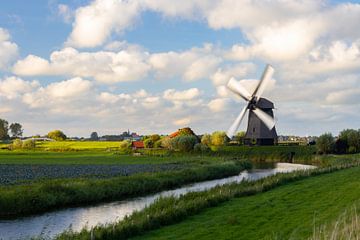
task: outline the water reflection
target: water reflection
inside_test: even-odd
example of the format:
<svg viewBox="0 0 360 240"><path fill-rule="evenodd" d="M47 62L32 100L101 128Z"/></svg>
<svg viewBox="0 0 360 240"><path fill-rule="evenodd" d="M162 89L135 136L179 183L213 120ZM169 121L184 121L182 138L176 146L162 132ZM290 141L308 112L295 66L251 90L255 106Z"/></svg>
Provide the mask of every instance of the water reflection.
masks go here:
<svg viewBox="0 0 360 240"><path fill-rule="evenodd" d="M47 213L40 215L21 218L13 220L0 220L0 239L27 239L36 236L51 238L69 228L78 231L85 227L89 228L96 225L110 223L121 220L127 215L139 210L152 203L161 196L178 196L189 192L202 191L214 187L218 185L222 185L227 183L240 182L245 179L250 180L255 180L282 172L289 172L297 170L302 170L314 168L314 166L284 163L273 164L271 168L265 168L271 165L263 166L263 169L256 169L249 171L244 171L237 176L191 184L174 190L165 191L152 195L127 200L108 203L91 206L66 209Z"/></svg>

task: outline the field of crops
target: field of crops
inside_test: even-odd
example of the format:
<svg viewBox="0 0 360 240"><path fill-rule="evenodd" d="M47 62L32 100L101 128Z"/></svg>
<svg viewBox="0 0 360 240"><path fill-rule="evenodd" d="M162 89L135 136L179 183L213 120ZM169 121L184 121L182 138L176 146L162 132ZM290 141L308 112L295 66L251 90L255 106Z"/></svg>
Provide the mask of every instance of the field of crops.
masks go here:
<svg viewBox="0 0 360 240"><path fill-rule="evenodd" d="M113 148L118 148L120 143L121 142L111 141L57 141L49 142L51 141L47 141L45 142L37 142L36 145L37 148L43 150L74 150L105 150Z"/></svg>

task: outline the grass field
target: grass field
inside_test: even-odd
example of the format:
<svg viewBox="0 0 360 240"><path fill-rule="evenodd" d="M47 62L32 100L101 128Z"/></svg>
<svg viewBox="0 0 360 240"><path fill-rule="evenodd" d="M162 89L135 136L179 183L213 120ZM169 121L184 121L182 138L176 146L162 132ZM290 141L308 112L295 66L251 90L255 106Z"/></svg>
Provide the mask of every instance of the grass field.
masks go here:
<svg viewBox="0 0 360 240"><path fill-rule="evenodd" d="M199 156L195 155L190 157L178 155L170 156L139 156L123 155L115 153L102 151L89 151L71 152L73 151L65 152L31 151L4 151L0 151L0 164L146 164L169 163L173 163L177 162L184 163L198 162L197 163L213 161L220 159L219 157L213 156Z"/></svg>
<svg viewBox="0 0 360 240"><path fill-rule="evenodd" d="M306 239L312 237L315 227L325 224L329 224L336 220L343 211L355 203L359 203L360 199L360 167L357 167L328 174L313 177L286 185L277 188L271 191L252 196L233 199L217 207L210 208L197 215L190 217L181 223L161 228L158 230L150 232L136 239Z"/></svg>

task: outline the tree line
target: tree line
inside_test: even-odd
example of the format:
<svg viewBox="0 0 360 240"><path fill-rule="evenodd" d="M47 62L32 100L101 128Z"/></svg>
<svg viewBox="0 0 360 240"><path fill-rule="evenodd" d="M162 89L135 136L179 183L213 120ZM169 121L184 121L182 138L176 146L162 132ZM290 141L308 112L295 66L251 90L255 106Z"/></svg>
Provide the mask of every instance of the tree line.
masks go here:
<svg viewBox="0 0 360 240"><path fill-rule="evenodd" d="M18 138L22 136L23 132L23 128L21 124L16 122L14 123L9 124L9 122L4 119L0 119L0 140L8 140L12 138Z"/></svg>
<svg viewBox="0 0 360 240"><path fill-rule="evenodd" d="M337 153L335 154L355 153L359 153L360 151L360 128L359 130L351 129L345 129L339 133L338 137L335 138L331 133L325 133L320 136L319 137L316 142L318 153L322 154Z"/></svg>

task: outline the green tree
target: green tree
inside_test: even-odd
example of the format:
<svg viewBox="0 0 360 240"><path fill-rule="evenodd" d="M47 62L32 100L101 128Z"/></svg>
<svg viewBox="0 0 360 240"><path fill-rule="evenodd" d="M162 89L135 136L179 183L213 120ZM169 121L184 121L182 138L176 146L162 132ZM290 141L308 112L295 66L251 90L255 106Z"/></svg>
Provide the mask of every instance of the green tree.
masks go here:
<svg viewBox="0 0 360 240"><path fill-rule="evenodd" d="M160 136L158 134L154 134L150 136L150 138L153 142L154 143L159 140L160 140Z"/></svg>
<svg viewBox="0 0 360 240"><path fill-rule="evenodd" d="M222 146L226 145L227 142L229 142L229 138L227 136L225 132L221 131L216 131L212 133L211 138L211 144L215 146Z"/></svg>
<svg viewBox="0 0 360 240"><path fill-rule="evenodd" d="M0 140L5 140L9 138L8 132L9 130L8 122L6 120L2 119L0 119Z"/></svg>
<svg viewBox="0 0 360 240"><path fill-rule="evenodd" d="M62 131L58 130L54 130L50 132L47 135L47 137L53 139L57 141L61 141L66 140L67 137Z"/></svg>
<svg viewBox="0 0 360 240"><path fill-rule="evenodd" d="M209 146L211 145L211 135L209 134L204 134L201 139L201 143L204 145Z"/></svg>
<svg viewBox="0 0 360 240"><path fill-rule="evenodd" d="M172 139L169 137L167 136L161 139L161 147L166 148L171 150L172 148Z"/></svg>
<svg viewBox="0 0 360 240"><path fill-rule="evenodd" d="M125 140L121 141L119 146L120 150L120 152L128 154L131 153L131 148L132 144L130 140Z"/></svg>
<svg viewBox="0 0 360 240"><path fill-rule="evenodd" d="M339 135L339 139L343 140L347 145L348 149L347 148L347 152L351 153L360 152L360 131L358 130L359 131L352 129L346 129L342 131L341 131Z"/></svg>
<svg viewBox="0 0 360 240"><path fill-rule="evenodd" d="M195 136L178 136L174 138L173 137L172 142L173 148L182 152L189 152L193 150L196 143L198 143L198 138Z"/></svg>
<svg viewBox="0 0 360 240"><path fill-rule="evenodd" d="M22 136L23 132L22 125L19 123L11 123L9 128L12 135L12 137L17 138Z"/></svg>
<svg viewBox="0 0 360 240"><path fill-rule="evenodd" d="M316 145L318 153L322 154L326 154L334 152L335 148L335 142L334 138L331 133L323 133L317 140Z"/></svg>
<svg viewBox="0 0 360 240"><path fill-rule="evenodd" d="M144 147L147 148L153 148L154 147L154 143L152 139L150 138L148 138L143 141L144 143Z"/></svg>
<svg viewBox="0 0 360 240"><path fill-rule="evenodd" d="M162 139L160 139L155 142L154 143L154 148L161 148L162 146Z"/></svg>
<svg viewBox="0 0 360 240"><path fill-rule="evenodd" d="M98 134L97 132L92 132L90 136L90 139L94 141L98 140L99 139Z"/></svg>
<svg viewBox="0 0 360 240"><path fill-rule="evenodd" d="M235 136L235 140L241 145L245 144L244 143L244 141L246 133L244 131L241 131L237 132Z"/></svg>
<svg viewBox="0 0 360 240"><path fill-rule="evenodd" d="M179 129L178 132L179 132L178 136L188 136L195 135L195 134L192 130L191 128L187 127L185 128Z"/></svg>

